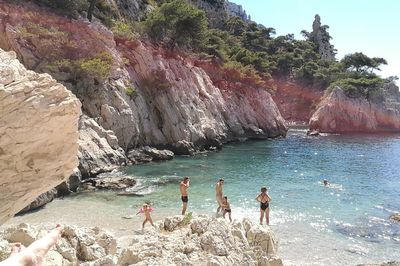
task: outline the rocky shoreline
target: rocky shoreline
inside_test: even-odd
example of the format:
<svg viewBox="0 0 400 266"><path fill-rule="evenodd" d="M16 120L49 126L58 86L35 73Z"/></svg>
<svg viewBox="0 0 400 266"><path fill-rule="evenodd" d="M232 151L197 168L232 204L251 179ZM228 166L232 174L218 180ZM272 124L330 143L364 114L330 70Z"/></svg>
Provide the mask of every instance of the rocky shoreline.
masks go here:
<svg viewBox="0 0 400 266"><path fill-rule="evenodd" d="M230 223L223 219L212 218L206 215L188 215L169 217L157 223L155 228L149 227L143 231L135 231L117 239L110 233L98 228L79 228L72 226L65 226L62 237L54 248L48 253L46 265L50 266L73 265L138 265L245 265L278 266L283 265L282 261L278 256L278 240L272 230L267 226L256 225L247 219ZM9 227L0 232L0 261L9 255L9 242L20 242L27 246L42 235L48 229L41 226L32 226L25 224Z"/></svg>

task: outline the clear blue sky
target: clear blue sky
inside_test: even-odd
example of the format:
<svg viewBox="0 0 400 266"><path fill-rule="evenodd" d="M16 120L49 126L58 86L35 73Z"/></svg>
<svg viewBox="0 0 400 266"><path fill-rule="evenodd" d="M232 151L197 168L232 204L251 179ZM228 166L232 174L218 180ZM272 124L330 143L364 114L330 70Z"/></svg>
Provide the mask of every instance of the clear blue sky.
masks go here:
<svg viewBox="0 0 400 266"><path fill-rule="evenodd" d="M388 62L388 66L382 67L381 75L385 77L395 75L400 78L400 0L232 0L230 1L242 5L253 21L276 29L277 35L284 35L288 33L294 33L297 39L301 39L300 31L304 29L308 31L312 31L312 24L315 14L321 15L321 23L330 27L329 32L332 37L331 42L338 51L337 59L341 59L344 55L355 52L362 52L371 57L384 57Z"/></svg>

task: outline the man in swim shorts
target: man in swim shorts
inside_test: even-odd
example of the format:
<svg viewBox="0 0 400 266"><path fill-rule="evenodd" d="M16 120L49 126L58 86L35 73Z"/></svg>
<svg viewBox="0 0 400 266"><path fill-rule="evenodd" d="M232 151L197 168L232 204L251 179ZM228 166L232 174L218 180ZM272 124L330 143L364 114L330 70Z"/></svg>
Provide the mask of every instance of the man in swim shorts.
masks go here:
<svg viewBox="0 0 400 266"><path fill-rule="evenodd" d="M180 185L181 199L183 203L182 208L182 215L184 215L187 209L188 197L187 189L189 188L189 177L185 176L187 177L184 177L183 181L180 182Z"/></svg>

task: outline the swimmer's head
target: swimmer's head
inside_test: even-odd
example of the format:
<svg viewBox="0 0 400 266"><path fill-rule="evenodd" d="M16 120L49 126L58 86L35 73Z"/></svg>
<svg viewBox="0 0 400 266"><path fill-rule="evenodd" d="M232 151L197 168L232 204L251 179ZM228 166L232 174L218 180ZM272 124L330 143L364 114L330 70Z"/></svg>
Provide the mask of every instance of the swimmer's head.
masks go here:
<svg viewBox="0 0 400 266"><path fill-rule="evenodd" d="M261 190L261 192L265 193L266 191L267 193L267 188L266 187L262 187Z"/></svg>

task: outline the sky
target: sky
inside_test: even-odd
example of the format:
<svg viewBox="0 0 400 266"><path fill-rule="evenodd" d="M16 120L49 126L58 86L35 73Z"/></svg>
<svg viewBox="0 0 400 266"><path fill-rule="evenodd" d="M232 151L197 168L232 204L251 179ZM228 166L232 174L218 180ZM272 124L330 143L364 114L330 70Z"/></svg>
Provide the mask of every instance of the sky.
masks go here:
<svg viewBox="0 0 400 266"><path fill-rule="evenodd" d="M262 24L267 27L272 27L276 29L277 35L284 35L289 33L293 33L297 39L302 39L300 32L304 29L308 31L312 31L312 25L315 14L320 14L322 25L328 25L330 34L332 38L331 42L338 51L337 59L341 59L344 55L356 52L362 52L371 57L383 57L388 61L388 65L381 67L382 71L379 74L384 77L393 76L400 76L400 0L231 0L231 2L242 5L253 21Z"/></svg>

